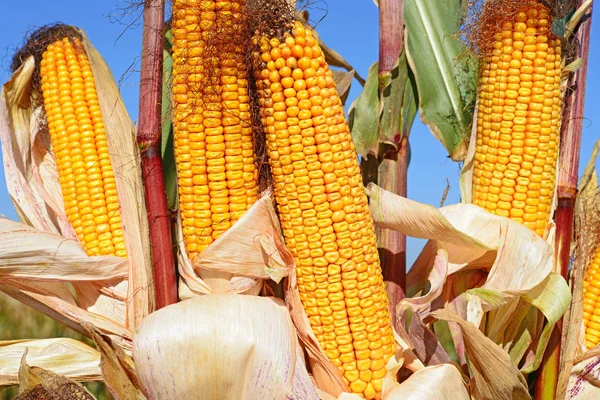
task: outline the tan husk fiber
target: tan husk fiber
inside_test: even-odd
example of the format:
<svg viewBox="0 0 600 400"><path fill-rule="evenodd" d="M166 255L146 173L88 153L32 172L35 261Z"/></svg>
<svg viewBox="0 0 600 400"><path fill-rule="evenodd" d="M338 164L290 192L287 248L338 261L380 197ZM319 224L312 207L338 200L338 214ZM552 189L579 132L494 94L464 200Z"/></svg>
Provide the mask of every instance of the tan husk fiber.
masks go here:
<svg viewBox="0 0 600 400"><path fill-rule="evenodd" d="M303 363L298 363L297 342L289 313L284 303L280 299L230 294L212 294L196 297L162 309L149 316L143 323L135 337L133 354L136 365L136 372L149 399L197 399L200 392L204 400L279 399L318 399L307 373L302 371ZM294 392L303 394L294 398L292 386L297 384L305 389ZM294 383L294 378L304 381Z"/></svg>
<svg viewBox="0 0 600 400"><path fill-rule="evenodd" d="M3 87L0 99L0 138L2 142L3 159L8 191L22 223L1 219L0 268L2 278L0 289L21 301L83 333L83 322L90 323L112 338L115 344L128 351L131 345L132 329L154 309L147 220L138 151L135 143L134 130L114 80L105 62L85 37L84 32L68 27L77 35L81 36L91 64L105 127L111 160L115 173L128 260L110 256L87 257L66 217L54 156L52 152L42 105L32 101L33 79L36 67L33 56L28 57ZM19 240L20 246L14 246L14 240ZM52 35L52 28L46 33Z"/></svg>
<svg viewBox="0 0 600 400"><path fill-rule="evenodd" d="M511 393L515 387L526 399L528 395L522 375L538 369L553 326L566 310L570 301L570 291L564 279L553 271L553 250L551 245L522 225L506 218L495 216L471 204L456 204L438 209L397 196L371 184L368 188L373 219L379 226L396 230L408 235L429 240L407 275L407 297L398 305L398 312L401 319L410 311L413 319L418 317L425 326L431 328L434 320L446 320L452 336L445 344L454 347L463 370L471 369L470 379L480 393ZM417 354L422 354L427 345L425 331L417 330L407 335ZM490 347L494 342L498 347L491 357L473 349ZM502 375L491 381L488 371L494 371Z"/></svg>
<svg viewBox="0 0 600 400"><path fill-rule="evenodd" d="M186 253L184 246L178 246L178 265L180 277L180 298L184 299L194 295L201 295L213 293L249 294L259 295L264 279L271 279L278 282L288 274L290 259L283 260L280 251L283 247L279 232L279 225L272 202L272 196L268 191L229 229L191 262ZM181 224L177 226L177 241L183 243Z"/></svg>
<svg viewBox="0 0 600 400"><path fill-rule="evenodd" d="M78 381L97 381L102 380L100 369L100 352L76 340L67 338L54 338L52 339L0 341L0 385L10 385L19 383L19 370L23 356L27 350L26 360L29 365L42 368Z"/></svg>

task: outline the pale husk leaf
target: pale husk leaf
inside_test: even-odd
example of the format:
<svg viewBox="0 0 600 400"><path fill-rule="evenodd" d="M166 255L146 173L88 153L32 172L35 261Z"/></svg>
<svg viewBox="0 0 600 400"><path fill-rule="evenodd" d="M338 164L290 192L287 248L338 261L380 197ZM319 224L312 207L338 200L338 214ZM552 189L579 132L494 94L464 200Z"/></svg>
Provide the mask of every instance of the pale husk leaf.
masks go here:
<svg viewBox="0 0 600 400"><path fill-rule="evenodd" d="M54 399L69 400L73 399L82 400L94 400L94 398L85 387L64 376L42 368L28 365L26 358L28 351L26 348L21 359L19 374L19 394L15 399L19 400L36 399Z"/></svg>
<svg viewBox="0 0 600 400"><path fill-rule="evenodd" d="M596 354L596 356L579 360L575 360L575 364L571 370L570 376L566 393L565 399L590 400L599 398L600 394L600 379L598 378L600 375L600 356ZM589 352L595 351L598 352L596 347Z"/></svg>
<svg viewBox="0 0 600 400"><path fill-rule="evenodd" d="M46 126L43 122L44 112L42 105L32 105L30 98L34 65L33 56L26 60L3 87L0 102L0 137L2 141L3 159L8 191L22 222L41 231L37 242L25 239L26 248L5 252L10 258L1 260L6 264L3 272L11 273L3 283L3 290L81 332L81 321L95 321L99 315L113 322L101 324L104 332L111 335L129 331L125 326L133 327L153 309L147 220L145 210L138 152L135 143L133 128L113 78L103 59L80 31L91 63L108 140L109 150L117 184L126 243L129 257L126 263L113 257L86 257L66 216L56 166ZM3 233L22 231L33 238L36 232L24 226L18 227L2 219ZM76 300L68 291L59 281L70 282L75 292ZM48 240L50 234L60 234L63 240ZM128 349L129 332L120 342ZM36 263L46 267L35 269ZM134 281L128 282L129 277L134 277Z"/></svg>
<svg viewBox="0 0 600 400"><path fill-rule="evenodd" d="M461 374L455 366L448 364L443 364L424 368L414 373L405 381L400 384L386 396L382 400L469 400L470 397L463 381Z"/></svg>
<svg viewBox="0 0 600 400"><path fill-rule="evenodd" d="M292 322L285 304L279 299L231 294L214 294L196 297L162 309L149 316L143 323L134 339L134 357L137 375L149 399L196 399L199 392L205 400L285 398L291 391L293 379L302 375L295 374L297 343Z"/></svg>
<svg viewBox="0 0 600 400"><path fill-rule="evenodd" d="M112 345L112 341L107 337L103 337L101 333L91 325L87 324L85 326L100 352L100 362L103 379L115 400L145 400L146 398L137 387L139 384L134 371L133 360L119 348Z"/></svg>
<svg viewBox="0 0 600 400"><path fill-rule="evenodd" d="M0 217L0 270L0 279L17 279L60 282L69 281L102 281L119 279L121 280L127 278L127 261L121 257L105 256L89 257L79 242L51 233L44 232L23 224Z"/></svg>
<svg viewBox="0 0 600 400"><path fill-rule="evenodd" d="M477 328L485 316L486 324L481 330L504 349L504 356L510 361L509 350L513 358L513 369L523 358L522 372L529 373L538 367L554 325L567 309L570 299L570 291L563 278L553 273L553 249L547 242L519 223L493 215L478 207L468 204L457 204L438 209L397 196L374 185L368 185L373 219L378 225L429 241L409 272L407 278L407 293L414 298L404 299L397 310L401 318L410 315L417 320L407 328L417 353L424 357L438 350L431 342L427 327L422 323L432 311L446 307ZM515 321L521 310L515 306L520 299L532 305L544 314L548 321L543 328L539 325L543 320L539 318L526 322L532 326L523 331ZM449 324L458 357L464 368L468 351L464 338L464 330L453 320ZM438 356L427 359L429 363L444 362L444 352L439 351ZM530 339L525 335L532 333ZM494 381L501 385L503 381Z"/></svg>
<svg viewBox="0 0 600 400"><path fill-rule="evenodd" d="M464 320L449 310L443 309L432 313L436 318L457 323L461 327L470 363L470 371L475 383L474 388L476 398L489 399L530 399L526 381L521 373L511 361L509 355L487 337L472 324Z"/></svg>
<svg viewBox="0 0 600 400"><path fill-rule="evenodd" d="M147 315L154 311L154 291L149 238L149 231L141 169L141 162L135 138L135 131L111 72L103 58L87 39L82 30L85 47L89 57L97 89L98 99L103 117L111 161L115 175L123 226L123 233L127 249L129 265L129 279L127 291L128 326L135 329Z"/></svg>
<svg viewBox="0 0 600 400"><path fill-rule="evenodd" d="M100 368L100 352L76 340L68 338L53 338L50 339L0 341L0 385L10 385L19 383L19 370L23 356L27 349L27 362L32 366L39 367L67 377L77 381L98 381L102 380Z"/></svg>
<svg viewBox="0 0 600 400"><path fill-rule="evenodd" d="M288 274L290 259L282 258L281 251L283 244L280 238L278 220L273 207L271 194L266 193L230 228L219 238L190 262L184 247L181 224L178 224L177 233L178 242L182 244L178 248L178 262L181 279L180 287L184 286L180 293L180 298L188 298L189 296L216 293L247 294L256 295L260 292L264 280L271 279L278 282Z"/></svg>

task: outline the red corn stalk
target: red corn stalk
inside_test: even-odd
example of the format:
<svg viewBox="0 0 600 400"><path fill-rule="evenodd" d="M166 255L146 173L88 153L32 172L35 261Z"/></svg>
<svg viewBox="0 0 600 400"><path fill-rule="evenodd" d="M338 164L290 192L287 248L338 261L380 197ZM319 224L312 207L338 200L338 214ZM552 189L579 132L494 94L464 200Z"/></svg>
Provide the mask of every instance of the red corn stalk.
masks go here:
<svg viewBox="0 0 600 400"><path fill-rule="evenodd" d="M383 91L390 81L392 71L398 62L401 50L404 45L404 0L379 0L380 42L378 71L381 95L379 99L383 99ZM396 305L404 296L406 268L406 236L398 232L384 229L376 229L380 249L381 265L390 307L390 312L394 326L396 326ZM379 163L377 183L386 190L402 196L407 196L407 161L408 137L403 137L400 126L386 126L380 125L380 132L393 132L393 136L385 133L384 137L391 137L398 138L397 146L385 144L379 144L384 147L383 158Z"/></svg>
<svg viewBox="0 0 600 400"><path fill-rule="evenodd" d="M163 46L164 12L164 0L146 0L144 5L142 55L140 78L139 119L137 137L137 141L141 156L142 168L150 233L150 242L152 254L154 283L156 290L156 305L157 309L177 302L177 289L175 268L169 216L165 186L162 170L161 145L161 105Z"/></svg>
<svg viewBox="0 0 600 400"><path fill-rule="evenodd" d="M575 36L579 45L579 53L582 62L581 68L569 77L564 106L563 122L561 132L557 189L557 208L555 212L556 233L555 246L555 258L557 262L557 268L567 281L570 256L571 241L573 232L573 220L577 191L580 150L589 50L592 10L590 5L584 16ZM543 362L543 367L536 384L535 399L554 400L556 396L556 390L560 364L561 334L563 320L559 320L555 328ZM585 1L579 0L576 7L580 7ZM549 346L555 342L554 348Z"/></svg>

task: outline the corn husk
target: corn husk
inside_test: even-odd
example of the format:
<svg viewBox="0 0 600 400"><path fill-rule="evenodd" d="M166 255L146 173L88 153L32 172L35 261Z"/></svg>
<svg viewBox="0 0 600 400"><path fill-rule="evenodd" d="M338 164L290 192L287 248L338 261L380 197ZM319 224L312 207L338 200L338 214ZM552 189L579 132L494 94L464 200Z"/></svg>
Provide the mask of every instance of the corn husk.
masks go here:
<svg viewBox="0 0 600 400"><path fill-rule="evenodd" d="M27 352L22 356L19 372L19 395L15 397L15 400L44 399L60 399L69 400L73 399L82 400L94 400L94 398L85 387L64 376L45 369L29 365L26 360Z"/></svg>
<svg viewBox="0 0 600 400"><path fill-rule="evenodd" d="M143 323L135 337L133 353L137 374L149 399L197 399L199 394L206 400L217 399L319 399L302 364L296 361L299 355L293 325L285 305L280 299L229 294L216 294L196 297L162 309L149 316Z"/></svg>
<svg viewBox="0 0 600 400"><path fill-rule="evenodd" d="M398 313L402 319L410 311L412 320L418 318L425 327L429 327L432 320L445 320L453 336L444 343L444 348L454 348L462 367L466 372L468 355L471 381L480 393L511 393L515 387L524 399L529 397L522 376L538 368L554 325L566 310L570 301L570 290L562 277L553 272L553 247L527 228L509 219L496 216L470 204L457 204L438 209L397 196L371 184L368 188L373 218L378 226L399 231L410 236L427 239L428 242L407 275L407 297L398 305ZM425 354L428 345L425 329L408 330L407 338L417 354ZM495 344L493 355L477 350L487 348ZM488 370L500 373L500 377L490 380ZM443 352L430 363L443 362Z"/></svg>
<svg viewBox="0 0 600 400"><path fill-rule="evenodd" d="M283 260L278 249L283 249L278 220L273 206L272 195L266 192L235 224L191 262L183 245L178 247L178 262L180 277L180 298L184 299L196 295L203 295L215 293L241 294L258 295L261 291L264 280L271 279L277 283L288 274L290 260ZM177 238L179 243L183 243L182 225L178 223Z"/></svg>
<svg viewBox="0 0 600 400"><path fill-rule="evenodd" d="M154 308L147 219L145 207L139 157L134 136L134 130L109 69L102 58L86 38L84 33L80 32L91 64L108 139L109 151L115 175L128 255L128 260L110 256L87 257L66 217L56 167L56 161L52 152L47 130L42 122L43 106L31 104L32 77L35 65L33 57L28 58L2 88L0 99L0 135L8 191L22 223L0 219L0 255L0 290L82 333L87 333L84 324L90 324L111 337L115 345L130 352L132 331Z"/></svg>
<svg viewBox="0 0 600 400"><path fill-rule="evenodd" d="M24 354L29 365L41 368L77 381L98 381L102 379L100 368L100 352L77 340L66 338L54 338L50 339L0 341L0 386L19 384L19 372Z"/></svg>
<svg viewBox="0 0 600 400"><path fill-rule="evenodd" d="M399 384L388 394L384 395L384 400L469 400L470 397L462 379L461 374L456 367L448 364L444 364L424 368L414 373L405 381L401 384Z"/></svg>

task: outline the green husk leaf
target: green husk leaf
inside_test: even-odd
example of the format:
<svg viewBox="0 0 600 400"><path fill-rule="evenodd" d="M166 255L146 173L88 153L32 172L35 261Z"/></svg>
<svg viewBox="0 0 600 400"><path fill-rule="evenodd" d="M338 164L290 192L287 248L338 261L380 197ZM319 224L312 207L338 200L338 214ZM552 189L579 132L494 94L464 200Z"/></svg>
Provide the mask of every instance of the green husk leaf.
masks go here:
<svg viewBox="0 0 600 400"><path fill-rule="evenodd" d="M357 99L351 104L349 114L349 123L357 153L366 158L370 154L377 154L378 150L378 130L380 110L379 96L378 63L374 62L370 67L363 90Z"/></svg>
<svg viewBox="0 0 600 400"><path fill-rule="evenodd" d="M466 155L477 84L476 63L474 58L469 57L464 44L455 36L459 30L463 11L460 1L435 2L427 0L405 0L406 44L409 65L415 75L419 97L422 121L428 125L434 135L446 148L451 158L456 161L463 160Z"/></svg>

